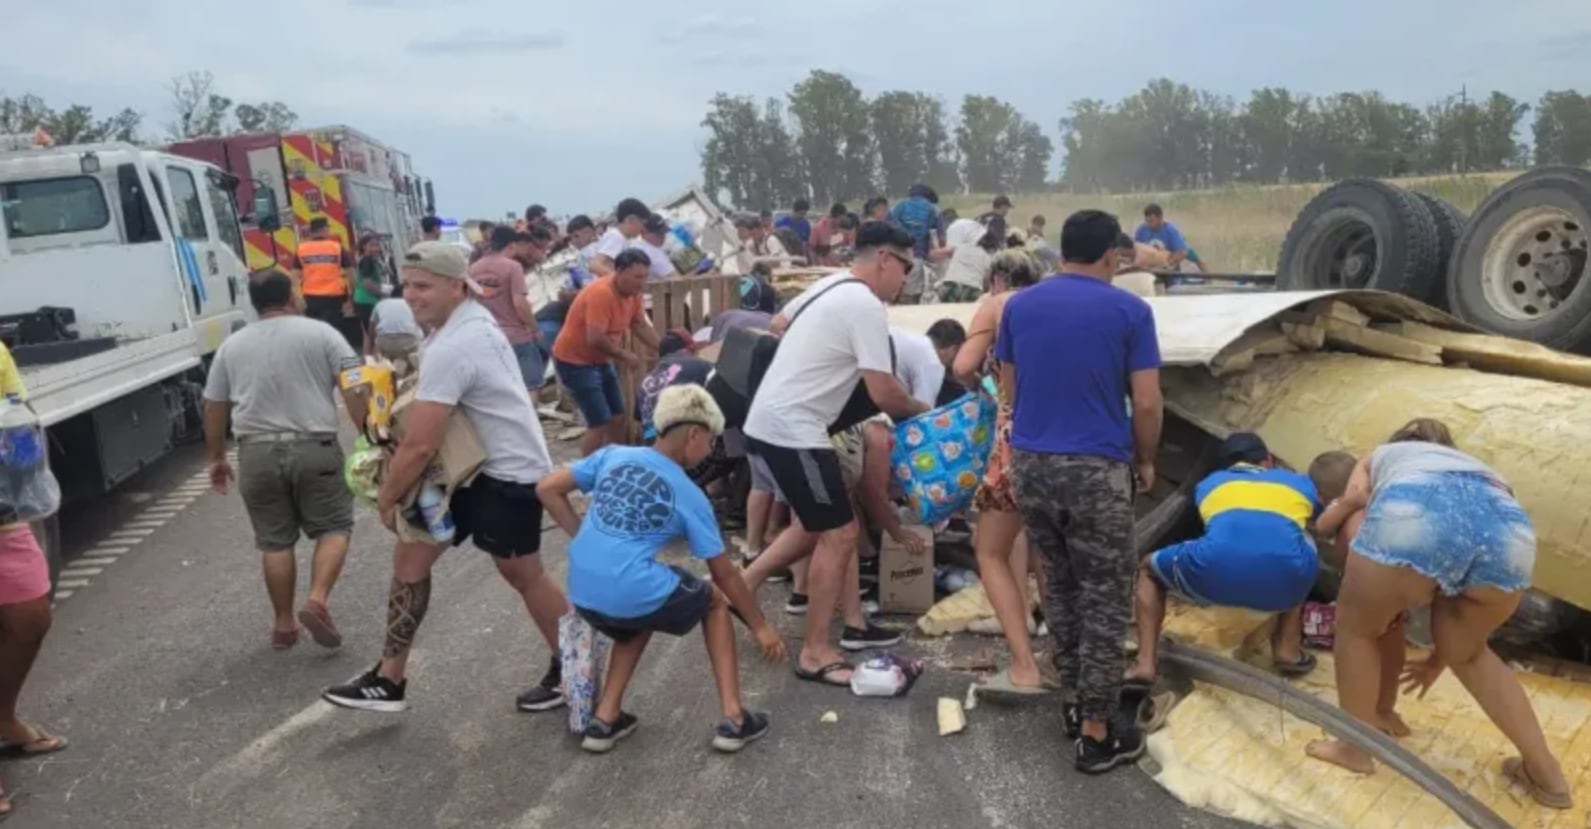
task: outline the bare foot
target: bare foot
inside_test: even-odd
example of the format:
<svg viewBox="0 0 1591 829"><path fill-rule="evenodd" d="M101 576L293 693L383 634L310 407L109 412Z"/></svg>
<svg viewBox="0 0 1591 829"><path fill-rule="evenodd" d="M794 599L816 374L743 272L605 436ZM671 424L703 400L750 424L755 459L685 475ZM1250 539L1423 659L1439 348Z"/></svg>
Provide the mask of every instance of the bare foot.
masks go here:
<svg viewBox="0 0 1591 829"><path fill-rule="evenodd" d="M1045 682L1036 664L1029 668L1025 669L1013 664L1009 670L1009 674L1013 685L1021 687L1040 688L1045 687Z"/></svg>
<svg viewBox="0 0 1591 829"><path fill-rule="evenodd" d="M1360 749L1338 740L1313 740L1306 745L1306 752L1310 757L1334 764L1356 773L1371 774L1375 772L1375 765L1372 757Z"/></svg>
<svg viewBox="0 0 1591 829"><path fill-rule="evenodd" d="M1409 737L1413 731L1396 712L1378 712L1373 721L1373 725L1386 734L1395 738Z"/></svg>

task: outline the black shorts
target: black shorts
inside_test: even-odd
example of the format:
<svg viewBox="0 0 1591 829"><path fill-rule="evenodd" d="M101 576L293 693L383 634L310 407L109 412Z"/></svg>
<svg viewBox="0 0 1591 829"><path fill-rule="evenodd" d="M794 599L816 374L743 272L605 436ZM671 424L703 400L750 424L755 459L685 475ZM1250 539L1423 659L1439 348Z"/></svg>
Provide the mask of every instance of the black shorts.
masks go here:
<svg viewBox="0 0 1591 829"><path fill-rule="evenodd" d="M822 532L841 528L855 520L850 495L846 489L838 453L833 449L795 449L776 446L747 437L748 453L761 458L766 465L784 501L791 509L806 531Z"/></svg>
<svg viewBox="0 0 1591 829"><path fill-rule="evenodd" d="M499 559L510 559L539 553L543 509L534 485L501 481L481 474L471 484L458 490L452 495L449 506L455 529L454 545L460 545L472 537L476 547Z"/></svg>
<svg viewBox="0 0 1591 829"><path fill-rule="evenodd" d="M640 617L622 618L610 617L592 610L576 607L577 613L596 629L617 642L627 642L644 632L659 632L677 636L686 635L706 618L711 605L712 586L678 567L670 567L680 576L680 583L660 607Z"/></svg>

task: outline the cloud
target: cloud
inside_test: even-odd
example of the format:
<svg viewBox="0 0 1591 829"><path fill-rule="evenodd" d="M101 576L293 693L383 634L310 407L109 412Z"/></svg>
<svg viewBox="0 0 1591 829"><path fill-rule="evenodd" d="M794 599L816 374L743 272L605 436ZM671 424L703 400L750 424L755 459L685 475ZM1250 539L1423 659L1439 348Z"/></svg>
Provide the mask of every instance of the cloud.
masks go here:
<svg viewBox="0 0 1591 829"><path fill-rule="evenodd" d="M479 29L472 29L442 37L410 41L405 48L410 54L440 56L496 54L507 54L556 50L564 46L566 41L563 35L558 33L506 34L495 33Z"/></svg>
<svg viewBox="0 0 1591 829"><path fill-rule="evenodd" d="M1591 52L1591 31L1555 35L1544 38L1540 41L1541 53L1545 56L1553 58L1566 58L1571 57L1582 58Z"/></svg>
<svg viewBox="0 0 1591 829"><path fill-rule="evenodd" d="M675 45L727 39L743 41L764 35L766 31L760 20L747 16L729 16L709 13L690 18L681 28L659 34L656 39L661 43Z"/></svg>
<svg viewBox="0 0 1591 829"><path fill-rule="evenodd" d="M710 49L693 53L689 60L692 65L703 67L744 69L793 64L801 60L802 56L797 52L747 47L735 47L723 49Z"/></svg>

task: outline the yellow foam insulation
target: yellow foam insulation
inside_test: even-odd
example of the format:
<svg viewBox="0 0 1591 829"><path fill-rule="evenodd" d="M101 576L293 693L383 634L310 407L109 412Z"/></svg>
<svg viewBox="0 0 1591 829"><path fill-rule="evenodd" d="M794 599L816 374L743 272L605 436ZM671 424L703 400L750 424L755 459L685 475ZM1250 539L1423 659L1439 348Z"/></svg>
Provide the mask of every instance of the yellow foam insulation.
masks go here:
<svg viewBox="0 0 1591 829"><path fill-rule="evenodd" d="M1259 432L1277 456L1302 469L1320 452L1341 449L1361 454L1371 450L1413 417L1434 417L1450 425L1460 448L1494 466L1510 483L1535 524L1539 545L1533 586L1553 596L1591 610L1591 580L1583 576L1591 566L1591 524L1585 505L1591 502L1591 388L1449 366L1437 367L1338 352L1259 357L1250 369L1215 379L1205 367L1167 368L1162 375L1168 409L1215 434L1246 430Z"/></svg>
<svg viewBox="0 0 1591 829"><path fill-rule="evenodd" d="M1443 804L1398 774L1383 767L1372 776L1359 776L1305 756L1305 743L1324 736L1320 728L1284 713L1273 705L1202 683L1174 709L1165 728L1150 738L1150 754L1162 768L1155 780L1187 804L1266 826L1308 829L1436 829L1465 826ZM1574 788L1578 806L1565 812L1539 808L1523 789L1502 777L1500 766L1514 751L1449 671L1422 700L1401 696L1398 711L1415 733L1400 743L1517 827L1586 827L1591 799L1591 683L1527 673L1520 675L1550 742ZM1166 620L1168 635L1232 657L1245 643L1263 640L1265 617L1244 611L1193 608L1173 605ZM1319 668L1299 685L1303 690L1336 703L1331 654L1320 654Z"/></svg>

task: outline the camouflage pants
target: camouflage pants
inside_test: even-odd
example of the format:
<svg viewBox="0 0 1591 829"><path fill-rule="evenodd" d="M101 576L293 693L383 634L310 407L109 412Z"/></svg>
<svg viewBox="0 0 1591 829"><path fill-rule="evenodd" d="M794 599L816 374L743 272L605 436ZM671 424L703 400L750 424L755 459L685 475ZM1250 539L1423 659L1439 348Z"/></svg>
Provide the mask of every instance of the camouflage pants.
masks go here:
<svg viewBox="0 0 1591 829"><path fill-rule="evenodd" d="M1047 565L1046 618L1055 642L1055 659L1062 688L1077 692L1083 719L1109 719L1116 709L1124 668L1123 641L1131 620L1132 594L1137 564L1133 551L1134 485L1129 464L1097 457L1035 453L1013 448L1011 454L1015 498L1031 540Z"/></svg>

